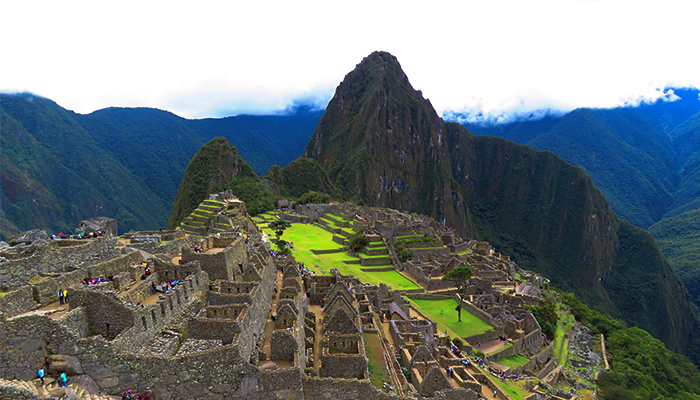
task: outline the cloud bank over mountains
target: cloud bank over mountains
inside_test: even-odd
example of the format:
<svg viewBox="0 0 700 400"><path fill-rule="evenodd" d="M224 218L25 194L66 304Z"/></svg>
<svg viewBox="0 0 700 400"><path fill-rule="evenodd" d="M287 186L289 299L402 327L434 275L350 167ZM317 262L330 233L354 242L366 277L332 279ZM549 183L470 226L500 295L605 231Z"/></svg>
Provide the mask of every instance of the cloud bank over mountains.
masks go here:
<svg viewBox="0 0 700 400"><path fill-rule="evenodd" d="M188 118L217 117L242 113L266 113L282 111L301 98L320 104L327 102L343 75L374 50L388 51L398 58L415 88L420 89L440 113L447 111L491 116L527 113L535 109L569 110L580 107L611 107L646 98L667 87L700 87L700 63L689 39L697 36L694 3L686 1L643 2L627 0L591 1L548 0L487 2L481 1L437 1L417 8L405 3L357 0L351 4L319 1L247 3L215 1L195 5L155 1L146 3L127 0L116 5L106 2L5 2L0 5L0 15L7 16L0 27L5 52L13 61L0 64L0 92L35 92L81 114L110 106L162 108Z"/></svg>

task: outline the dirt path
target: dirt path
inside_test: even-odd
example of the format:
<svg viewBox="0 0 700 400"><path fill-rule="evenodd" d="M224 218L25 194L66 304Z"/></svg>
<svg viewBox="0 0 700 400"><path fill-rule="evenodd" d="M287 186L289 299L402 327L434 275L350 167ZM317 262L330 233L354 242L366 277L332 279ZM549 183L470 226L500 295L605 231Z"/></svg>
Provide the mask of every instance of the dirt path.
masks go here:
<svg viewBox="0 0 700 400"><path fill-rule="evenodd" d="M322 322L323 318L323 309L318 305L309 305L309 311L314 312L316 316L315 338L314 351L314 368L320 377L322 346L323 326Z"/></svg>

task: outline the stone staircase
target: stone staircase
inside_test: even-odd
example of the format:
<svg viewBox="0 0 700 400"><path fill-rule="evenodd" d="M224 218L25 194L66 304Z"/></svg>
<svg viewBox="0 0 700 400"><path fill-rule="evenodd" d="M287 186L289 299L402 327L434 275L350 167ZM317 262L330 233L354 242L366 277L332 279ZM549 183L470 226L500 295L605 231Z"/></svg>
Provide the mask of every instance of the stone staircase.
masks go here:
<svg viewBox="0 0 700 400"><path fill-rule="evenodd" d="M184 230L186 233L204 236L211 231L213 233L229 231L232 229L229 221L224 217L217 214L227 206L226 202L215 200L205 200L197 206L197 207L180 225L179 229Z"/></svg>
<svg viewBox="0 0 700 400"><path fill-rule="evenodd" d="M4 394L12 396L13 399L50 399L65 398L81 400L119 400L121 397L112 396L101 394L91 394L82 387L69 383L67 388L60 388L56 379L49 377L44 377L45 385L42 386L41 382L38 378L31 381L0 379L0 391Z"/></svg>

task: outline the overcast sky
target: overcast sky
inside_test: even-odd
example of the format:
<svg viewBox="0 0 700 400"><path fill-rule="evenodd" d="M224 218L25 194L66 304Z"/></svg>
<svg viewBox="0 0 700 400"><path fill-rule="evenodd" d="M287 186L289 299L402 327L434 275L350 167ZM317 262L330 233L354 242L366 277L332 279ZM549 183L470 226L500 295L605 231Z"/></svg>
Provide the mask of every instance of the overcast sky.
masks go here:
<svg viewBox="0 0 700 400"><path fill-rule="evenodd" d="M372 51L381 50L395 54L415 89L421 90L440 113L450 110L494 114L547 107L568 110L578 107L610 107L643 97L654 98L666 86L700 86L700 56L698 52L698 1L519 0L437 1L249 1L245 2L61 1L1 0L0 9L0 92L28 91L52 99L65 108L84 114L108 106L161 108L187 118L218 117L246 112L265 113L286 108L296 99L314 100L325 105L344 76Z"/></svg>

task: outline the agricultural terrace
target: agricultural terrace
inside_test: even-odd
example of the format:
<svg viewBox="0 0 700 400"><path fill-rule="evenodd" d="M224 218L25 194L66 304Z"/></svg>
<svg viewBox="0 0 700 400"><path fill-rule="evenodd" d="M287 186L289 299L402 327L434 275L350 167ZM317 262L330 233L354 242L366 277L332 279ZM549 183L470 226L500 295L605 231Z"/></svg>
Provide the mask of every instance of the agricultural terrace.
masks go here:
<svg viewBox="0 0 700 400"><path fill-rule="evenodd" d="M559 365L566 365L567 361L568 361L569 351L568 347L571 328L575 325L575 317L567 311L567 308L560 303L557 306L558 324L555 332L555 336L553 353L553 357L557 358Z"/></svg>
<svg viewBox="0 0 700 400"><path fill-rule="evenodd" d="M299 223L292 223L292 226L284 231L281 239L294 243L293 256L299 262L303 262L306 268L318 274L329 275L332 268L336 268L341 274L352 275L366 283L375 284L385 283L394 290L404 290L418 289L422 287L395 270L385 271L371 271L372 268L364 268L359 264L360 258L351 256L347 252L342 251L343 247L332 240L333 234L316 225ZM269 221L271 215L264 215L265 219L258 216L253 218L261 229L271 238L275 237L274 231L268 227L264 221ZM337 249L339 253L321 254L314 254L311 250L330 250ZM361 253L362 258L375 258L388 256L368 256Z"/></svg>
<svg viewBox="0 0 700 400"><path fill-rule="evenodd" d="M435 300L413 299L408 299L415 308L437 323L437 327L441 331L447 330L450 337L468 337L484 333L487 330L494 328L463 308L461 314L461 323L458 319L458 313L455 309L459 303L454 299Z"/></svg>

